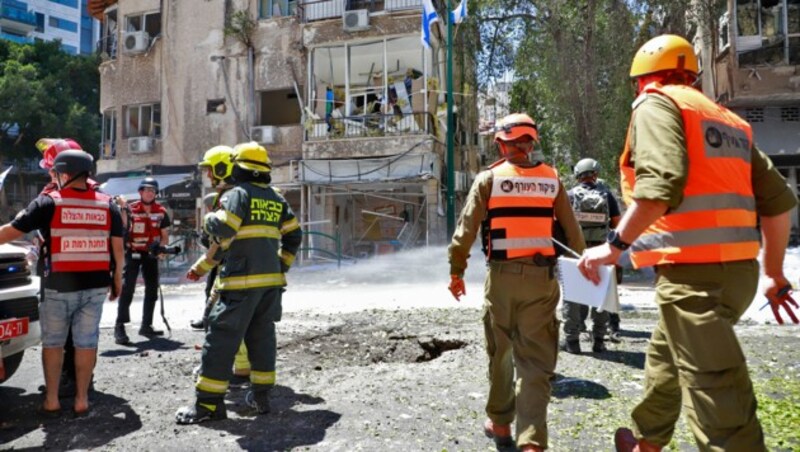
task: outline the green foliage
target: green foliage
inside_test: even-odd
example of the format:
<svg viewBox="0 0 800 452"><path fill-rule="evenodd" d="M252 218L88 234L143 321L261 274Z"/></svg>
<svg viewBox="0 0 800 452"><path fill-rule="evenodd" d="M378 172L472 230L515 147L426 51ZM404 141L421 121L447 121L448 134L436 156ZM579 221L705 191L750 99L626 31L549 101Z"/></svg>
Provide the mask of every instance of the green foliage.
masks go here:
<svg viewBox="0 0 800 452"><path fill-rule="evenodd" d="M226 37L232 37L249 48L253 48L253 39L252 37L257 27L257 23L250 15L249 11L245 10L240 10L232 13L224 29L224 33Z"/></svg>
<svg viewBox="0 0 800 452"><path fill-rule="evenodd" d="M39 155L33 144L41 137L68 137L76 140L89 152L97 155L97 144L100 140L99 95L99 74L97 68L100 60L95 56L73 56L61 51L59 42L37 42L33 44L21 44L0 40L0 154L4 159L35 158ZM12 132L17 125L17 134Z"/></svg>
<svg viewBox="0 0 800 452"><path fill-rule="evenodd" d="M768 450L785 450L800 451L800 439L797 434L800 423L800 383L795 379L773 378L768 380L755 382L754 387L758 402L757 415L764 431L766 443Z"/></svg>

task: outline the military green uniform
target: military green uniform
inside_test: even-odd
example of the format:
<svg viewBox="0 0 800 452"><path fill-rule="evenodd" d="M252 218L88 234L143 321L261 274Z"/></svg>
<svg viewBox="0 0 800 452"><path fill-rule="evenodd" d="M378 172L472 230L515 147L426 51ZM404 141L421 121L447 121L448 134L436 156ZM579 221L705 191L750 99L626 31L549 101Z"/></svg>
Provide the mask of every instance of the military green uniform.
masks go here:
<svg viewBox="0 0 800 452"><path fill-rule="evenodd" d="M534 263L532 257L503 261L489 261L485 286L484 325L489 361L490 390L486 406L486 414L496 424L510 424L516 418L517 445L534 444L547 448L548 440L546 417L551 390L550 381L556 365L559 327L555 312L560 296L560 290L552 266ZM468 195L449 249L450 274L463 275L472 246L479 233L482 221L486 218L493 177L491 171L484 171L477 176ZM555 216L565 230L570 247L580 253L586 246L563 187L559 183L559 190L554 205ZM527 160L511 162L520 166L531 165ZM516 364L518 382L515 395L514 368Z"/></svg>
<svg viewBox="0 0 800 452"><path fill-rule="evenodd" d="M656 445L669 444L683 403L686 408L689 425L701 450L726 451L765 451L763 434L756 416L756 402L743 353L733 327L755 297L758 283L759 269L756 259L726 263L666 265L657 266L656 295L660 318L648 345L645 372L646 382L644 398L632 412L636 436ZM689 168L681 113L675 104L660 94L650 94L637 101L633 115L630 140L636 178L633 199L664 201L671 209L680 204ZM753 147L751 154L753 191L758 215L773 216L788 211L797 204L797 200L767 156Z"/></svg>
<svg viewBox="0 0 800 452"><path fill-rule="evenodd" d="M207 233L221 240L220 252L225 256L215 256L213 260L221 262L216 288L220 291L220 300L214 305L209 318L209 330L203 347L201 373L196 385L198 403L213 411L226 392L235 354L244 338L251 366L250 378L253 391L257 393L270 390L275 382L276 348L275 322L279 321L282 313L281 294L286 282L284 274L289 268L303 237L298 222L284 198L268 185L259 183L243 183L227 191L221 198L221 209L206 216L204 227Z"/></svg>

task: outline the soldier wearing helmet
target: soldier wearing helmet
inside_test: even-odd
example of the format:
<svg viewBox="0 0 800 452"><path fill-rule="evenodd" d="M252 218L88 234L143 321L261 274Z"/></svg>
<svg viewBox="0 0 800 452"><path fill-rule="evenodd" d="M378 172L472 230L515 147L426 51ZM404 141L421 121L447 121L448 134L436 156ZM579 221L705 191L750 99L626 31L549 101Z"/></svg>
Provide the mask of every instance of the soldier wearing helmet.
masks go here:
<svg viewBox="0 0 800 452"><path fill-rule="evenodd" d="M168 244L169 227L171 223L167 210L155 200L159 189L159 183L153 176L147 176L140 181L138 191L140 199L129 204L129 211L130 222L126 242L124 281L120 297L114 334L116 343L122 345L130 345L131 341L125 330L125 324L130 322L130 307L135 290L136 282L141 269L145 285L142 318L139 335L151 338L163 335L163 331L154 329L152 323L158 294L159 280L158 256L151 251L160 245Z"/></svg>
<svg viewBox="0 0 800 452"><path fill-rule="evenodd" d="M285 274L290 268L302 239L302 232L297 219L285 199L270 184L271 163L266 149L257 143L249 142L235 146L232 173L235 185L221 196L220 209L206 215L203 229L216 241L220 243L220 255L213 260L221 263L215 287L221 295L209 317L209 325L203 348L201 373L196 383L196 401L194 405L178 409L175 421L180 424L191 424L227 418L224 400L235 355L244 339L250 361L250 389L244 401L260 415L270 412L269 396L276 379L276 352L275 322L281 319L281 294L286 283Z"/></svg>
<svg viewBox="0 0 800 452"><path fill-rule="evenodd" d="M499 445L511 445L514 441L510 427L516 416L516 444L520 449L531 451L542 450L548 447L546 416L558 346L558 330L555 312L560 296L559 286L554 274L555 250L552 238L554 218L563 225L570 247L580 252L585 248L584 240L556 171L541 161L529 159L539 141L538 126L528 114L516 113L503 118L497 125L495 140L503 158L478 175L472 185L449 248L449 256L451 279L449 289L457 300L466 293L463 277L471 247L480 232L485 239L485 252L488 263L484 324L489 362L490 388L486 408L488 417L483 426L485 433ZM515 396L515 366L519 391Z"/></svg>
<svg viewBox="0 0 800 452"><path fill-rule="evenodd" d="M45 379L45 395L41 409L49 415L60 411L59 386L67 334L71 331L75 349L73 360L76 372L73 410L77 415L87 414L89 407L88 391L96 359L100 319L105 299L116 300L117 292L112 288L121 286L122 268L118 266L112 270L112 261L123 262L123 228L119 210L110 197L90 188L87 182L94 164L92 156L81 150L66 149L60 151L48 164L54 176L56 188L40 195L19 215L9 224L0 227L0 243L6 243L34 230L39 230L43 238L43 297L39 308L42 346L42 356Z"/></svg>
<svg viewBox="0 0 800 452"><path fill-rule="evenodd" d="M643 400L632 410L633 430L622 428L615 435L616 450L658 451L669 443L683 404L687 405L687 419L700 449L765 451L764 435L756 415L756 401L744 357L733 327L756 296L760 269L756 258L763 242L764 291L775 311L787 301L778 291L789 286L782 269L789 231L789 212L798 201L767 157L756 148L750 124L726 108L716 104L691 86L700 70L692 45L682 37L664 34L645 43L634 56L630 74L638 90L620 166L623 198L629 207L617 227L608 234L607 243L587 250L579 262L579 269L589 280L598 281L598 265L614 264L624 249L630 248L631 261L636 268L656 266L656 302L661 317L649 341L645 371L647 383ZM760 216L761 233L755 225Z"/></svg>
<svg viewBox="0 0 800 452"><path fill-rule="evenodd" d="M610 228L615 228L620 220L620 210L617 200L608 188L598 180L600 165L595 159L584 158L574 166L574 175L578 184L568 191L568 198L582 230L588 247L604 243ZM619 317L617 313L611 313L581 304L579 300L565 300L562 305L563 330L565 338L561 345L562 350L575 354L580 354L580 332L586 330L585 322L590 313L592 321L592 352L597 353L606 352L605 337L610 322L611 326L610 338L614 341L619 341ZM616 281L620 282L621 269L618 269Z"/></svg>

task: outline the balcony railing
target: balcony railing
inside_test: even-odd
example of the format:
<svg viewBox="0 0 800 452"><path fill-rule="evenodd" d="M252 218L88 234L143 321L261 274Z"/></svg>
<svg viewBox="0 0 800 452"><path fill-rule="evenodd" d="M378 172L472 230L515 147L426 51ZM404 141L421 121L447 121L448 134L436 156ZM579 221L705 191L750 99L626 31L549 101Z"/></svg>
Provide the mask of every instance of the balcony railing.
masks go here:
<svg viewBox="0 0 800 452"><path fill-rule="evenodd" d="M104 58L111 59L115 59L117 56L117 39L116 35L110 35L112 36L107 36L97 41L97 46L96 44L97 52Z"/></svg>
<svg viewBox="0 0 800 452"><path fill-rule="evenodd" d="M307 131L307 141L313 141L335 139L363 138L393 136L416 135L433 133L434 127L433 114L424 112L403 114L375 114L313 120Z"/></svg>
<svg viewBox="0 0 800 452"><path fill-rule="evenodd" d="M416 9L421 9L421 0L315 0L311 1L305 0L300 0L297 6L297 14L302 22L309 22L321 20L338 19L342 17L343 12L354 10L364 9L372 13L376 13L386 11L394 11Z"/></svg>
<svg viewBox="0 0 800 452"><path fill-rule="evenodd" d="M28 11L28 5L22 2L15 0L2 0L0 3L0 19L13 22L24 24L30 27L36 27L37 23L36 17L34 13Z"/></svg>
<svg viewBox="0 0 800 452"><path fill-rule="evenodd" d="M0 32L0 39L8 40L14 42L21 44L28 44L33 43L33 39L31 37L14 35L9 33Z"/></svg>

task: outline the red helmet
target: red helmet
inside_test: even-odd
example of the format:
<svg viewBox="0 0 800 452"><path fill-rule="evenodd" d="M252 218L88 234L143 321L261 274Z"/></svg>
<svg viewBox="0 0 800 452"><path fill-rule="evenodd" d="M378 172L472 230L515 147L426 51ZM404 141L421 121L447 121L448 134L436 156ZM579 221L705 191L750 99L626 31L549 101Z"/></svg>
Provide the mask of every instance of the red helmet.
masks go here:
<svg viewBox="0 0 800 452"><path fill-rule="evenodd" d="M61 152L67 150L83 150L77 142L69 138L64 139L58 138L42 138L36 142L36 148L42 153L43 157L39 162L39 166L43 169L48 170L52 168L56 156Z"/></svg>

